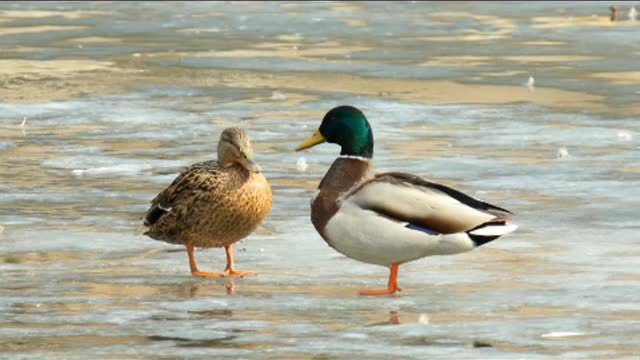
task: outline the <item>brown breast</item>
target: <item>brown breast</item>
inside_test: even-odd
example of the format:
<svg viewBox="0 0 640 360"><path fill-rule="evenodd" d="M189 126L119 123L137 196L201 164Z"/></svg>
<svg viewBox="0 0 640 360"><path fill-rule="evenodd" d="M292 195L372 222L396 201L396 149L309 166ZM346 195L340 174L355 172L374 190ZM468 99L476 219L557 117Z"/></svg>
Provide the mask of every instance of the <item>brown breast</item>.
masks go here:
<svg viewBox="0 0 640 360"><path fill-rule="evenodd" d="M311 203L311 220L314 226L321 236L331 245L324 231L326 225L331 218L339 209L338 199L345 193L356 186L361 182L373 177L373 164L371 159L351 157L339 157L333 163L318 186L319 193Z"/></svg>
<svg viewBox="0 0 640 360"><path fill-rule="evenodd" d="M153 238L177 244L185 244L192 241L197 247L218 247L232 244L245 237L255 230L271 211L272 205L272 194L270 186L262 174L251 173L239 165L228 168L216 168L209 172L204 170L198 173L181 192L175 194L172 210L156 225L147 234Z"/></svg>
<svg viewBox="0 0 640 360"><path fill-rule="evenodd" d="M227 183L223 185L224 190L208 199L209 204L201 207L198 221L194 221L189 236L198 246L225 246L234 243L247 236L257 228L271 211L272 205L272 195L271 188L262 174L233 172L227 177Z"/></svg>

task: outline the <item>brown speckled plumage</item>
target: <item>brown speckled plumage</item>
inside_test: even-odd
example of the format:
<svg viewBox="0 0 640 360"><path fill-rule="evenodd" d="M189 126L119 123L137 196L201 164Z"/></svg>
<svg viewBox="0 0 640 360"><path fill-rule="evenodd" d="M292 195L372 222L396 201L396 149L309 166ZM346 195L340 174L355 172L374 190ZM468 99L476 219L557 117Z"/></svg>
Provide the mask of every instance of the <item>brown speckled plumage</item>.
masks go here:
<svg viewBox="0 0 640 360"><path fill-rule="evenodd" d="M250 172L238 164L222 169L215 160L195 164L179 175L175 181L152 201L152 208L158 207L172 210L151 225L145 234L155 239L175 244L186 244L191 241L196 247L221 247L235 243L253 232L271 210L272 202L272 195L270 187L262 174Z"/></svg>
<svg viewBox="0 0 640 360"><path fill-rule="evenodd" d="M164 190L153 199L150 208L143 217L145 229L144 234L154 239L174 244L187 245L193 274L199 276L216 276L221 274L200 274L193 258L193 247L226 247L228 263L226 276L235 274L233 268L233 252L231 245L247 236L257 228L270 212L272 207L272 192L267 180L260 172L260 168L252 159L252 151L248 135L240 128L228 128L221 135L218 147L218 160L207 161L194 164L183 172Z"/></svg>

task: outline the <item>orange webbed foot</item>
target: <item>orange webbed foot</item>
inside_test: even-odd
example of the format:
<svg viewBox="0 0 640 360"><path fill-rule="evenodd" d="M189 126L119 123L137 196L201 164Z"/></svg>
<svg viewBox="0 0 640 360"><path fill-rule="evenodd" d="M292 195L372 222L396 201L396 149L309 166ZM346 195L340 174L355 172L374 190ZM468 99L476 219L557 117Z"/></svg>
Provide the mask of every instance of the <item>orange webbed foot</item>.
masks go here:
<svg viewBox="0 0 640 360"><path fill-rule="evenodd" d="M364 290L360 291L360 295L370 296L389 295L394 294L401 291L397 284L397 280L399 268L399 264L393 264L391 267L391 271L388 284L388 288L381 290Z"/></svg>
<svg viewBox="0 0 640 360"><path fill-rule="evenodd" d="M234 251L232 245L227 245L225 249L227 256L227 266L223 274L226 277L244 277L255 276L257 273L250 272L236 271L234 268Z"/></svg>
<svg viewBox="0 0 640 360"><path fill-rule="evenodd" d="M372 296L387 295L391 295L401 291L401 289L396 287L397 288L388 287L390 288L379 290L361 290L359 295Z"/></svg>
<svg viewBox="0 0 640 360"><path fill-rule="evenodd" d="M222 275L225 277L247 277L256 276L257 274L253 272L249 272L232 270L226 269Z"/></svg>
<svg viewBox="0 0 640 360"><path fill-rule="evenodd" d="M224 277L225 275L221 273L212 272L194 271L191 274L196 277L207 278L217 278Z"/></svg>

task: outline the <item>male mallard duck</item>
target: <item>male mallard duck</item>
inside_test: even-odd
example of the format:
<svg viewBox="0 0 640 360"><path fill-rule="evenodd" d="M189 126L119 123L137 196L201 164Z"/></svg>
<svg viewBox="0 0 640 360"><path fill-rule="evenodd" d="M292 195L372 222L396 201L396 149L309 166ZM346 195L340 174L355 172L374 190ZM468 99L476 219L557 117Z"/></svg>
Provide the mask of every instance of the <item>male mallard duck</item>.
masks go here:
<svg viewBox="0 0 640 360"><path fill-rule="evenodd" d="M373 170L373 134L369 122L360 110L351 106L341 106L333 109L325 115L319 128L312 137L298 147L296 152L324 142L335 143L341 146L340 156L335 160L320 183L311 203L311 221L324 240L337 251L351 258L367 263L389 266L391 271L387 290L361 290L362 295L377 295L392 294L401 289L397 286L398 265L428 256L454 254L469 251L516 229L516 225L510 223L509 211L474 198L446 186L431 182L415 175L395 172L375 174Z"/></svg>
<svg viewBox="0 0 640 360"><path fill-rule="evenodd" d="M143 217L145 229L144 234L154 239L174 244L186 245L192 274L199 277L248 276L254 273L236 271L234 267L233 244L252 233L271 211L272 205L272 194L270 186L261 172L259 165L252 160L252 148L247 133L240 128L227 128L222 132L217 149L217 160L208 161L197 163L189 167L176 178L171 185L161 192L152 200L150 208ZM221 247L225 247L227 258L227 267L223 273L202 272L198 270L194 254L194 247Z"/></svg>
<svg viewBox="0 0 640 360"><path fill-rule="evenodd" d="M625 16L631 21L636 21L637 17L637 11L635 7L631 6L628 10L624 8L617 6L610 6L610 12L611 10L610 19L612 21L617 21L624 20Z"/></svg>

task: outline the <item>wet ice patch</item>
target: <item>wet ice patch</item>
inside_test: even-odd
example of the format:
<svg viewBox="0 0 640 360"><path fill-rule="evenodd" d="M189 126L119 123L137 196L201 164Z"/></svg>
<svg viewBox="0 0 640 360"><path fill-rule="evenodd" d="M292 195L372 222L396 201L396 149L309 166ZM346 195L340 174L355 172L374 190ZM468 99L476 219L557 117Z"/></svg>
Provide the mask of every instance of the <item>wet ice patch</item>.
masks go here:
<svg viewBox="0 0 640 360"><path fill-rule="evenodd" d="M198 299L191 299L178 302L168 301L164 302L154 301L154 306L163 311L174 314L181 312L196 314L205 312L211 309L212 307L221 311L229 308L229 302L224 299L208 299L204 300Z"/></svg>
<svg viewBox="0 0 640 360"><path fill-rule="evenodd" d="M560 159L569 157L569 152L567 148L563 147L562 147L558 149L556 155L557 158Z"/></svg>
<svg viewBox="0 0 640 360"><path fill-rule="evenodd" d="M149 170L153 167L145 162L138 160L101 156L95 156L91 157L66 157L46 160L42 162L42 166L55 168L70 169L73 175L78 176L92 175L93 176L128 176L141 174Z"/></svg>
<svg viewBox="0 0 640 360"><path fill-rule="evenodd" d="M150 165L135 166L125 165L113 165L115 166L95 167L84 169L78 169L72 170L72 174L78 176L108 176L131 175L135 175L147 173L146 171L151 169Z"/></svg>
<svg viewBox="0 0 640 360"><path fill-rule="evenodd" d="M346 339L359 340L365 340L369 338L368 334L364 333L348 332L344 333L342 333L341 336L342 337Z"/></svg>
<svg viewBox="0 0 640 360"><path fill-rule="evenodd" d="M186 114L180 113L167 109L152 107L145 101L132 108L117 108L102 114L98 120L102 122L134 124L141 125L170 125L175 124L188 123L197 118L194 114ZM109 106L118 106L115 102Z"/></svg>
<svg viewBox="0 0 640 360"><path fill-rule="evenodd" d="M143 92L130 94L96 97L89 97L81 100L54 101L46 103L24 104L12 104L0 103L0 111L7 119L18 119L18 127L23 129L31 124L63 126L86 124L116 124L120 128L138 127L144 125L152 127L161 126L174 126L178 127L206 123L207 119L200 117L198 114L174 110L178 100L166 100L165 98L179 99L193 92L200 93L192 89L183 89L177 90L169 88L162 91L155 89L147 89ZM153 97L163 97L162 101L157 101Z"/></svg>
<svg viewBox="0 0 640 360"><path fill-rule="evenodd" d="M103 150L102 148L95 146L89 146L85 147L79 146L64 146L59 149L59 150L66 153L81 154L97 154L102 152Z"/></svg>
<svg viewBox="0 0 640 360"><path fill-rule="evenodd" d="M542 334L541 337L544 338L555 338L570 337L581 336L585 335L585 333L579 332L549 332L551 333Z"/></svg>
<svg viewBox="0 0 640 360"><path fill-rule="evenodd" d="M531 91L535 90L534 89L535 84L535 80L533 76L530 75L528 79L524 84L524 86L528 88Z"/></svg>
<svg viewBox="0 0 640 360"><path fill-rule="evenodd" d="M633 139L633 135L629 132L625 131L619 131L617 134L617 139L620 141L630 141Z"/></svg>
<svg viewBox="0 0 640 360"><path fill-rule="evenodd" d="M44 160L41 166L60 169L69 169L74 176L100 176L104 177L125 176L132 176L144 174L150 174L150 170L155 169L174 169L179 168L185 165L185 161L179 160L153 160L135 159L104 156L94 156L90 157L80 156L66 157Z"/></svg>
<svg viewBox="0 0 640 360"><path fill-rule="evenodd" d="M304 157L300 157L296 162L296 168L299 172L303 172L307 170L308 166L308 165L305 158Z"/></svg>
<svg viewBox="0 0 640 360"><path fill-rule="evenodd" d="M0 194L0 203L10 203L20 201L27 201L40 202L44 204L62 204L71 203L79 200L81 198L76 195L42 189L19 189L15 188L10 191Z"/></svg>
<svg viewBox="0 0 640 360"><path fill-rule="evenodd" d="M12 143L0 143L0 152L4 151L11 150L17 147L16 144Z"/></svg>
<svg viewBox="0 0 640 360"><path fill-rule="evenodd" d="M7 234L7 241L0 243L0 251L5 253L26 252L34 251L34 244L38 245L38 251L44 252L67 251L110 251L116 248L121 251L134 250L141 250L148 249L152 242L140 241L135 241L132 237L117 233L92 232L82 231L71 231L66 230L50 230L46 231L28 230L17 230ZM29 242L24 240L29 238Z"/></svg>
<svg viewBox="0 0 640 360"><path fill-rule="evenodd" d="M273 91L271 97L272 100L281 101L287 100L289 98L285 94L279 91Z"/></svg>

